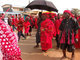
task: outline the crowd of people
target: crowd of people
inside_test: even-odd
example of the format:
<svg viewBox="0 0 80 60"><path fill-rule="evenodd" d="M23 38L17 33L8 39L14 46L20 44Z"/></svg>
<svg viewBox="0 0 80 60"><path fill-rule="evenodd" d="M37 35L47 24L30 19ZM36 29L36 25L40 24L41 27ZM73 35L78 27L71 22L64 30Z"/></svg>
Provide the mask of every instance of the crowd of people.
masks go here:
<svg viewBox="0 0 80 60"><path fill-rule="evenodd" d="M79 30L80 22L80 16L74 15L72 14L70 10L65 10L63 13L63 15L58 14L54 13L48 13L50 12L44 13L40 12L38 16L36 17L35 17L28 15L25 19L19 14L20 15L15 15L15 18L13 15L8 17L8 24L5 23L3 17L2 18L3 14L1 15L0 16L0 49L2 53L3 57L3 60L22 60L21 57L21 52L19 47L18 46L18 40L19 42L22 35L25 41L27 36L31 36L32 28L36 27L34 28L37 29L36 36L36 46L34 46L34 48L38 48L39 47L39 43L41 43L41 49L43 52L47 52L47 50L52 48L52 39L55 38L56 42L57 46L56 44L56 49L57 49L61 48L63 53L63 55L62 59L65 58L66 58L66 48L68 52L72 52L72 57L71 59L73 60L74 58L74 54L75 48L80 48L80 33L79 35L80 29ZM17 30L18 32L17 34L13 31Z"/></svg>

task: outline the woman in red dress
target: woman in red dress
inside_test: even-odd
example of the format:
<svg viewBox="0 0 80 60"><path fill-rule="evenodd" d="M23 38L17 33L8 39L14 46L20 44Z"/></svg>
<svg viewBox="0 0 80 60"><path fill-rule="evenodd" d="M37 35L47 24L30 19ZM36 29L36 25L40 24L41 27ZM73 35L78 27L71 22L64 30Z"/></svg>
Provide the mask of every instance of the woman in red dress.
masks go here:
<svg viewBox="0 0 80 60"><path fill-rule="evenodd" d="M28 33L30 28L30 23L28 17L26 17L24 24L25 31L25 35L26 37Z"/></svg>
<svg viewBox="0 0 80 60"><path fill-rule="evenodd" d="M40 39L41 42L41 45L42 51L46 52L48 49L52 48L52 40L54 32L55 32L53 26L54 28L54 26L53 22L49 19L48 20L46 14L44 14L42 15L42 19L43 21L41 23L40 31L41 29L40 34L41 41Z"/></svg>

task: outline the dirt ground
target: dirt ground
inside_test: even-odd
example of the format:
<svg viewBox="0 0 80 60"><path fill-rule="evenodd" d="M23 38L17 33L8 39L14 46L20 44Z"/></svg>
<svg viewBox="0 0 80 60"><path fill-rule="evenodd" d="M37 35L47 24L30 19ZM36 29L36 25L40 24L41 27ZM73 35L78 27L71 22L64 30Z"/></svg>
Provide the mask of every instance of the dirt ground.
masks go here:
<svg viewBox="0 0 80 60"><path fill-rule="evenodd" d="M35 44L36 46L35 40L36 42L35 33L36 35L36 31L37 30L33 29L32 36L28 36L26 40L23 40L23 38L19 41L19 45L21 50L22 58L22 60L61 60L62 54L62 53L61 49L57 50L56 48L56 44L55 40L52 40L53 46L53 48L49 50L45 53L41 51L41 47L37 48L34 48ZM75 60L80 60L80 57L79 59L80 55L80 49L76 49L75 54ZM70 60L71 58L71 53L67 52L67 56L68 58L62 60Z"/></svg>

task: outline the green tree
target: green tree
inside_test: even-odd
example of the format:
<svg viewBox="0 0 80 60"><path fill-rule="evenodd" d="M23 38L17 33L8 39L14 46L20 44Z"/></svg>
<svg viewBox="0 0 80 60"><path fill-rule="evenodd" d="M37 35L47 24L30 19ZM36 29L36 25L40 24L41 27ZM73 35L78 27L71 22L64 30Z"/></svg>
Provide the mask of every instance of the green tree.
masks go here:
<svg viewBox="0 0 80 60"><path fill-rule="evenodd" d="M80 11L79 9L73 8L71 11L72 14L77 14L78 15Z"/></svg>

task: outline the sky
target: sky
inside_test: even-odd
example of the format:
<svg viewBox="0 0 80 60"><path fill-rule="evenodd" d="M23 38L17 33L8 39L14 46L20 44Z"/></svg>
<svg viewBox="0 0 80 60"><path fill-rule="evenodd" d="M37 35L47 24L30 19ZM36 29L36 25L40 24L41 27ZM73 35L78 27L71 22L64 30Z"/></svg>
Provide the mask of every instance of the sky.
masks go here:
<svg viewBox="0 0 80 60"><path fill-rule="evenodd" d="M56 7L58 9L59 13L61 13L65 10L67 9L71 10L72 8L76 8L80 9L80 0L47 0L52 2L53 2L53 3ZM1 6L5 4L11 4L13 6L24 7L28 5L29 4L29 0L0 0L0 11L2 11L2 7ZM30 0L31 3L33 0Z"/></svg>

